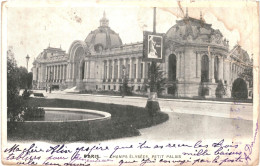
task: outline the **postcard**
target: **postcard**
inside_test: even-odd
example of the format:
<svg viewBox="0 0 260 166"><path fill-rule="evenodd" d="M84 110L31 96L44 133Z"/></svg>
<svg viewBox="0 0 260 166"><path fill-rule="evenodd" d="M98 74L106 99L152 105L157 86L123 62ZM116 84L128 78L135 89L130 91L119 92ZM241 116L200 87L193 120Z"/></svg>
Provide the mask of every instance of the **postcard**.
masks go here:
<svg viewBox="0 0 260 166"><path fill-rule="evenodd" d="M180 165L239 166L250 165L254 166L259 164L259 46L259 2L253 1L147 1L143 0L137 1L23 1L2 1L1 45L2 50L1 63L1 140L1 165L77 166L165 166Z"/></svg>

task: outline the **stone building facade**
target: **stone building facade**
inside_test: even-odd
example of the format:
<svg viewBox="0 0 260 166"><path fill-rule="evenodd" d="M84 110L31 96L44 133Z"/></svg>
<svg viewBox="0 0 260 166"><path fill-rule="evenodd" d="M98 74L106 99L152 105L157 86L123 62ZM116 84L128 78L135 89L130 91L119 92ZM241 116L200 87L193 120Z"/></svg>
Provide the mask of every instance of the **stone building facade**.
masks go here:
<svg viewBox="0 0 260 166"><path fill-rule="evenodd" d="M33 63L33 83L35 88L44 88L50 85L58 87L60 89L66 89L73 88L77 90L110 90L119 91L122 84L124 73L129 77L129 84L135 92L141 91L148 76L148 70L151 63L142 61L143 53L143 46L142 42L138 42L129 44L123 44L119 35L109 27L109 21L104 14L103 18L100 21L100 26L95 30L90 32L85 41L76 40L71 45L67 53L60 48L55 48L49 47L43 50L38 56ZM194 19L187 16L179 21L166 32L164 46L165 62L159 64L167 79L167 87L163 93L187 97L201 96L201 89L206 89L206 96L211 97L215 97L215 92L218 81L222 80L225 86L227 92L226 96L231 96L232 83L236 80L246 67L253 64L247 52L238 45L229 50L229 41L225 39L220 31L214 29L202 19ZM172 88L174 83L178 88Z"/></svg>

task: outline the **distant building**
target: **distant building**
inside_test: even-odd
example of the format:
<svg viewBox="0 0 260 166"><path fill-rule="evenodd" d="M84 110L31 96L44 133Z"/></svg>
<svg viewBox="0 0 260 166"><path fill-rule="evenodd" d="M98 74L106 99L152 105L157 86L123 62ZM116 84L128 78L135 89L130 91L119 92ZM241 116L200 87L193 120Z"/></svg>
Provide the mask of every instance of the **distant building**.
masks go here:
<svg viewBox="0 0 260 166"><path fill-rule="evenodd" d="M60 48L55 48L49 47L43 50L38 56L33 63L33 80L35 88L44 88L50 84L58 86L62 89L75 87L79 90L110 90L119 91L122 83L123 71L124 66L129 79L129 83L132 87L135 93L143 89L143 83L147 78L147 74L150 63L142 61L143 51L143 46L142 42L138 42L129 44L123 44L119 35L109 27L109 21L104 14L103 18L100 21L100 26L95 30L90 32L84 41L77 40L72 43L67 53ZM210 24L205 23L202 19L194 19L187 16L179 21L166 32L165 47L165 62L161 64L161 68L166 74L168 81L167 87L163 94L171 94L188 97L200 96L203 88L207 97L215 97L215 92L218 80L222 80L227 90L227 96L230 96L232 84L238 77L239 73L243 72L247 65L253 65L247 52L238 45L229 50L229 41L223 37L222 33L218 30L213 29ZM177 89L172 87L173 84L177 84Z"/></svg>

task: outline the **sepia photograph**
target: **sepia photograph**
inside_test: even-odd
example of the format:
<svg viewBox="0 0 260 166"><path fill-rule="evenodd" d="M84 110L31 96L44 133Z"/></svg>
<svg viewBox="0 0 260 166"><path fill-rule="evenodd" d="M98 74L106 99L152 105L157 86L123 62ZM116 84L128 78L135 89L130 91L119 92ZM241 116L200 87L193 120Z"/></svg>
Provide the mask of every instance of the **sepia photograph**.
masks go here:
<svg viewBox="0 0 260 166"><path fill-rule="evenodd" d="M259 1L166 1L107 1L103 0L91 1L14 1L2 1L1 38L1 142L1 165L90 166L162 166L179 165L240 166L249 165L255 166L259 164L259 50L260 46L259 37Z"/></svg>

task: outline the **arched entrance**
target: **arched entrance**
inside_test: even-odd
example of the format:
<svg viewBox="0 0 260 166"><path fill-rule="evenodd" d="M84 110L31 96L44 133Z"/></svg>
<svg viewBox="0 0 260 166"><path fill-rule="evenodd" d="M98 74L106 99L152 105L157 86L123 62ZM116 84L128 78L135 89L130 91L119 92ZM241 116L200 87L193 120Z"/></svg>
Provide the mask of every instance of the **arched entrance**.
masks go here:
<svg viewBox="0 0 260 166"><path fill-rule="evenodd" d="M233 98L242 99L247 99L248 97L248 91L246 82L241 78L237 78L233 83L232 88L232 96Z"/></svg>
<svg viewBox="0 0 260 166"><path fill-rule="evenodd" d="M175 81L176 79L176 64L177 66L176 61L176 56L173 54L172 53L169 57L169 61L167 62L169 62L168 69L168 77L169 81Z"/></svg>
<svg viewBox="0 0 260 166"><path fill-rule="evenodd" d="M201 82L208 82L209 80L209 60L207 55L203 55L201 61Z"/></svg>
<svg viewBox="0 0 260 166"><path fill-rule="evenodd" d="M83 41L75 40L71 45L68 52L69 52L69 56L68 75L68 81L69 85L67 86L72 87L77 86L77 82L82 81L82 80L84 77L85 70L85 66L83 66L84 60L85 55L88 51L88 48L85 42Z"/></svg>

